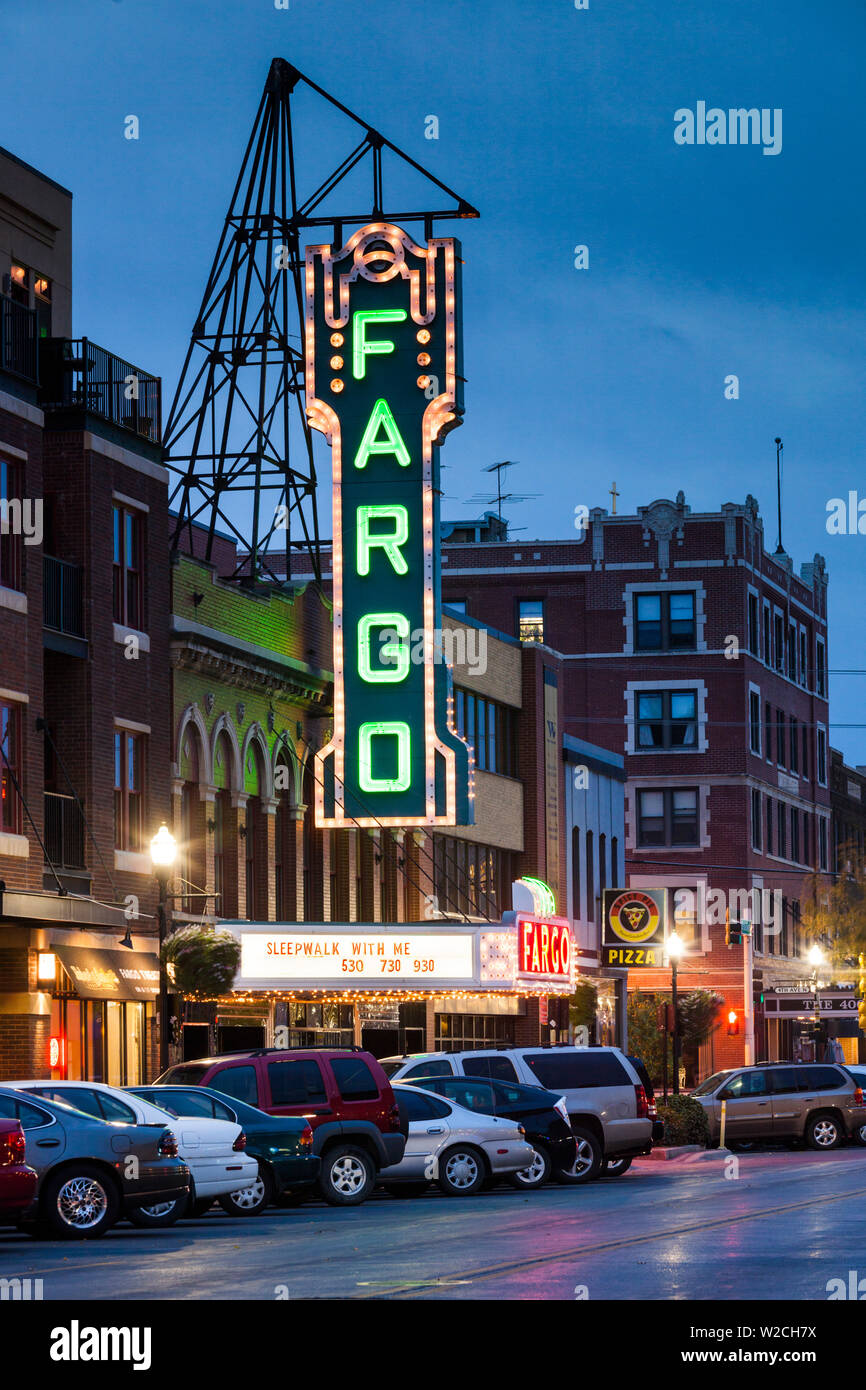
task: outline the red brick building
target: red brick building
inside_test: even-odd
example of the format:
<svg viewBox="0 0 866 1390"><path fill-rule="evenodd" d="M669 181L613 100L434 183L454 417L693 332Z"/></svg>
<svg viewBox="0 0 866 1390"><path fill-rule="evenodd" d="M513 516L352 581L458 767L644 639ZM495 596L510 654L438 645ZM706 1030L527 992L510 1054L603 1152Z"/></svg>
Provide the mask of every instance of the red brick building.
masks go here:
<svg viewBox="0 0 866 1390"><path fill-rule="evenodd" d="M827 579L820 555L796 573L786 553L767 553L756 500L725 504L717 513L692 513L681 492L675 501L659 500L627 517L596 509L574 539L551 542L502 539L499 528L443 530L444 601L551 654L561 668L560 715L563 733L624 755L627 774L624 875L617 884L595 852L595 884L607 871L607 884L663 889L668 893L668 918L689 946L680 970L681 987L715 989L738 1020L719 1029L689 1069L701 1071L743 1060L743 951L725 946L725 909L752 918L759 894L764 920L754 922L754 963L757 1057L791 1056L797 1025L761 1010L761 998L807 977L799 906L804 877L814 868L829 868L830 816L827 681ZM631 971L628 989L669 989L670 972ZM571 890L574 851L568 846L568 871Z"/></svg>
<svg viewBox="0 0 866 1390"><path fill-rule="evenodd" d="M170 806L167 525L167 475L160 462L160 381L88 340L71 336L71 194L13 156L0 151L0 493L4 509L0 540L0 693L2 804L0 847L0 1077L47 1075L60 1072L118 1082L143 1080L156 1047L154 1029L156 894L147 843Z"/></svg>

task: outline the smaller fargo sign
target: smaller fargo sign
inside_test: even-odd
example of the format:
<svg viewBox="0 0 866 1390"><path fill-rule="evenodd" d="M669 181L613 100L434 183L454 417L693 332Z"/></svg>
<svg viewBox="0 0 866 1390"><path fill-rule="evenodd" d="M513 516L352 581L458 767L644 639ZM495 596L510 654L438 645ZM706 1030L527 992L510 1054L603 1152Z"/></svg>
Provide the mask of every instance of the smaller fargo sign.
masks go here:
<svg viewBox="0 0 866 1390"><path fill-rule="evenodd" d="M571 940L570 925L567 919L555 917L538 918L518 911L516 915L518 938L518 976L560 983L571 981Z"/></svg>

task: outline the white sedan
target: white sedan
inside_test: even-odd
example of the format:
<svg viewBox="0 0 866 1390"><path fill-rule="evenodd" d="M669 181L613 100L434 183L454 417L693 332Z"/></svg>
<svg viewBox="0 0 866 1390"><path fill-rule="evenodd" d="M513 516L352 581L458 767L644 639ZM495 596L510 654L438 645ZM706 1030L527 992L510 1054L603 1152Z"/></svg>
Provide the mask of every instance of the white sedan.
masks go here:
<svg viewBox="0 0 866 1390"><path fill-rule="evenodd" d="M511 1120L472 1111L417 1086L393 1084L394 1092L408 1119L408 1135L404 1155L400 1163L380 1170L379 1181L396 1196L424 1191L429 1182L435 1182L446 1195L469 1195L478 1191L487 1179L497 1179L528 1168L533 1160L533 1148L526 1140L523 1126Z"/></svg>
<svg viewBox="0 0 866 1390"><path fill-rule="evenodd" d="M170 1225L186 1212L206 1210L217 1197L253 1185L258 1177L258 1162L244 1152L246 1138L238 1122L201 1116L175 1116L139 1096L103 1083L91 1081L64 1081L24 1080L4 1082L6 1086L39 1094L47 1099L64 1103L102 1120L128 1123L168 1125L177 1138L179 1156L189 1167L192 1179L189 1198L129 1212L129 1219L140 1225L155 1226Z"/></svg>

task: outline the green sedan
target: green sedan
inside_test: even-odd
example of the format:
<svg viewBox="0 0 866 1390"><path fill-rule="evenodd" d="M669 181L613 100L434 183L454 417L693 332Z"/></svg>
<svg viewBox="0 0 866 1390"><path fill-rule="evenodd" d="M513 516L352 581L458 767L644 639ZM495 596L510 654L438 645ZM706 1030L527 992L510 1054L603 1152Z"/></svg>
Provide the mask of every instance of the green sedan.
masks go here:
<svg viewBox="0 0 866 1390"><path fill-rule="evenodd" d="M233 1120L242 1125L247 1138L246 1153L259 1161L258 1179L253 1185L217 1198L220 1204L229 1215L254 1216L274 1201L288 1204L303 1197L317 1182L321 1160L313 1154L313 1131L305 1119L293 1116L273 1116L249 1104L204 1086L152 1085L125 1088L176 1116L200 1116ZM211 1203L205 1203L197 1209L199 1213Z"/></svg>

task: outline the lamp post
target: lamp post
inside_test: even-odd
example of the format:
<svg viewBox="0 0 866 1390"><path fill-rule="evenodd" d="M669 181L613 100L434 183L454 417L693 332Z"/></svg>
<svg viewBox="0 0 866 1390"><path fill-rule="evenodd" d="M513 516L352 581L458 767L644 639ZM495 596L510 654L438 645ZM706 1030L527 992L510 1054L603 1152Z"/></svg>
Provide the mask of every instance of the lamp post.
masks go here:
<svg viewBox="0 0 866 1390"><path fill-rule="evenodd" d="M177 842L164 822L150 842L151 860L159 888L158 909L158 930L160 965L159 1012L159 1057L160 1073L166 1070L168 1063L168 1001L166 969L162 949L167 933L167 919L168 879L177 854Z"/></svg>
<svg viewBox="0 0 866 1390"><path fill-rule="evenodd" d="M678 1095L680 1090L679 1075L679 1038L677 986L677 974L678 962L685 950L685 944L675 931L668 936L666 943L666 951L672 972L673 1045L673 1094Z"/></svg>
<svg viewBox="0 0 866 1390"><path fill-rule="evenodd" d="M812 984L814 1000L814 1022L816 1030L815 1039L815 1061L818 1061L818 1045L820 1025L820 1012L818 992L818 971L825 961L825 952L816 942L812 946L807 954L807 961L813 967L812 976Z"/></svg>

